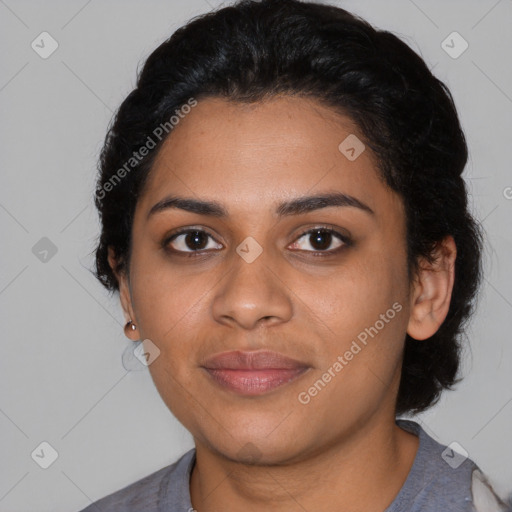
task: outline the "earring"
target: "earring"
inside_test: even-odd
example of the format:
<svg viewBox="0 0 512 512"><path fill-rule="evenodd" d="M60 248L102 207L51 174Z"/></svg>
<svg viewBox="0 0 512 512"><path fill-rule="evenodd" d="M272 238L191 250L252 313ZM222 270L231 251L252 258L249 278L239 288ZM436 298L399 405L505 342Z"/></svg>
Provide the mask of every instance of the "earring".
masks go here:
<svg viewBox="0 0 512 512"><path fill-rule="evenodd" d="M137 328L135 324L134 325L131 320L127 322L126 327L127 329L128 327L133 331L135 331Z"/></svg>

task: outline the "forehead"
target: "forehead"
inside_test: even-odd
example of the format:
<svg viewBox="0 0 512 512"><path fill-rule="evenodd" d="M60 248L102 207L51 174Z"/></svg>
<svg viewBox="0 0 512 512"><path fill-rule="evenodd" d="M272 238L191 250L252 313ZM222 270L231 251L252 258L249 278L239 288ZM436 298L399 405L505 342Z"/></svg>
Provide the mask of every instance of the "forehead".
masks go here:
<svg viewBox="0 0 512 512"><path fill-rule="evenodd" d="M362 145L360 132L350 118L341 115L313 100L296 97L283 96L253 104L238 103L219 98L207 98L200 101L179 123L161 147L152 169L139 206L147 212L158 200L170 194L220 201L227 204L227 209L235 213L239 210L255 212L289 198L310 195L318 190L333 190L353 196L370 206L391 200L392 192L381 180L376 168L377 160L368 148ZM354 153L346 153L346 141L358 152L364 149L357 158L347 158Z"/></svg>

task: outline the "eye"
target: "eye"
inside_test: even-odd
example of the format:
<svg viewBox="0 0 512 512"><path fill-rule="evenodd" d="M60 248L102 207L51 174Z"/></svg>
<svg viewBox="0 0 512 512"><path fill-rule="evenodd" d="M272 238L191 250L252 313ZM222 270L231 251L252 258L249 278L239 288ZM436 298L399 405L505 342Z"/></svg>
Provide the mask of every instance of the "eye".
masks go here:
<svg viewBox="0 0 512 512"><path fill-rule="evenodd" d="M338 252L346 246L351 246L351 241L349 237L338 232L332 228L324 227L318 227L309 230L301 234L297 240L291 247L300 251L316 253L316 255L330 255ZM201 255L204 251L218 250L223 248L222 244L217 243L211 234L201 229L194 229L188 228L175 233L168 237L162 242L162 246L168 251L175 253L183 253L188 256ZM314 248L309 251L306 247L308 243ZM337 242L333 248L333 242Z"/></svg>
<svg viewBox="0 0 512 512"><path fill-rule="evenodd" d="M311 252L332 254L338 252L345 246L351 246L351 241L347 236L340 233L331 228L323 227L318 227L304 232L293 245L292 248L303 250L306 252ZM309 250L305 247L309 244L313 247L313 251ZM331 246L337 237L338 241L334 247ZM303 238L304 242L300 242Z"/></svg>
<svg viewBox="0 0 512 512"><path fill-rule="evenodd" d="M165 240L162 245L166 248L171 245L171 252L196 253L213 249L218 249L222 248L222 244L211 244L209 247L208 239L214 240L212 236L204 230L196 229L186 229L172 235Z"/></svg>

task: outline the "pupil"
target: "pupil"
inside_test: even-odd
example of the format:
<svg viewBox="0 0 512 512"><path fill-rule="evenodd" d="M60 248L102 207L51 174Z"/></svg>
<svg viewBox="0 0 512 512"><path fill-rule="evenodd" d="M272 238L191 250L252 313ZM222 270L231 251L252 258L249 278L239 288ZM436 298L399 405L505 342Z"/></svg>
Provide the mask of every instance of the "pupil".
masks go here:
<svg viewBox="0 0 512 512"><path fill-rule="evenodd" d="M197 231L193 231L188 233L185 240L186 243L189 248L197 250L202 248L207 245L207 238L203 232Z"/></svg>
<svg viewBox="0 0 512 512"><path fill-rule="evenodd" d="M324 250L328 248L330 244L331 233L327 232L323 230L318 230L310 235L314 239L312 244L316 249L320 250ZM323 238L323 243L321 242Z"/></svg>

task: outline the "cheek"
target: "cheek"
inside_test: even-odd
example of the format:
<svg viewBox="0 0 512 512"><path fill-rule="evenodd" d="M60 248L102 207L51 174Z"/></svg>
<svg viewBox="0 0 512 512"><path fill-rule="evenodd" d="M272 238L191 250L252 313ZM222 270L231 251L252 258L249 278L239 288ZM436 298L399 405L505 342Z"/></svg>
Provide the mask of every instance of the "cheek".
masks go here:
<svg viewBox="0 0 512 512"><path fill-rule="evenodd" d="M322 334L322 371L329 371L339 376L331 389L333 393L350 391L357 394L380 393L374 384L388 386L393 378L400 362L407 325L407 275L400 263L402 259L395 257L384 257L379 253L360 260L360 262L338 272L329 281L329 286L322 292L310 290L309 302Z"/></svg>
<svg viewBox="0 0 512 512"><path fill-rule="evenodd" d="M185 265L171 264L160 250L153 250L145 249L133 254L131 279L134 311L140 324L141 332L147 337L152 337L163 342L175 332L186 328L194 318L194 311L201 307L201 297L215 284L210 273L204 272L199 275L190 275L187 271Z"/></svg>
<svg viewBox="0 0 512 512"><path fill-rule="evenodd" d="M394 386L398 383L399 372L407 321L404 306L400 300L393 301L391 297L378 297L361 303L357 300L342 302L346 315L333 317L331 338L322 337L322 364L303 385L299 399L303 405L306 401L305 411L327 425L350 423L353 418L362 418L370 415L386 402L392 399Z"/></svg>
<svg viewBox="0 0 512 512"><path fill-rule="evenodd" d="M134 272L135 276L132 281L132 292L134 311L138 321L141 338L151 340L160 350L159 356L148 367L152 378L159 393L164 402L183 423L187 425L192 413L194 382L196 368L198 332L201 324L197 316L199 311L204 305L201 298L208 287L212 286L208 277L203 275L201 290L198 289L199 281L184 278L179 272L170 272L168 267L153 265L150 272L140 273Z"/></svg>
<svg viewBox="0 0 512 512"><path fill-rule="evenodd" d="M395 302L399 302L403 306L405 295L406 285L402 271L391 263L386 263L379 254L374 257L356 258L350 265L342 266L327 279L303 283L297 293L314 312L319 324L324 324L327 330L335 339L339 337L343 340L351 339L377 322L381 325L380 315L385 315ZM395 317L396 311L391 310L389 316Z"/></svg>

